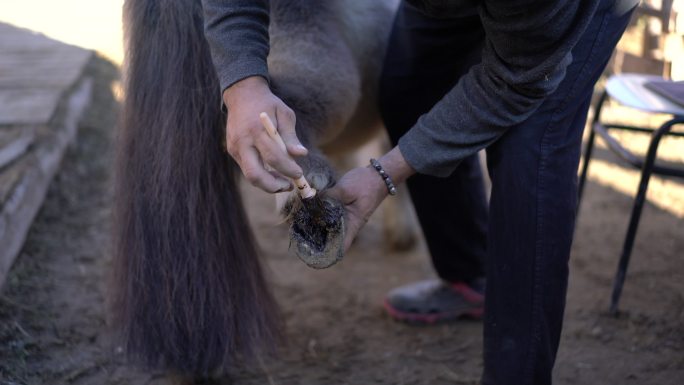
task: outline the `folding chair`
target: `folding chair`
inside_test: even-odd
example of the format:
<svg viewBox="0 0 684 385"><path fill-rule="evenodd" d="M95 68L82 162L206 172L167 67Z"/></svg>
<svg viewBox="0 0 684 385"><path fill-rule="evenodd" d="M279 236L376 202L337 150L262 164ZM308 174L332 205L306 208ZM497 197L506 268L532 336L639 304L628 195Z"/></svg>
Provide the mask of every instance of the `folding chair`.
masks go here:
<svg viewBox="0 0 684 385"><path fill-rule="evenodd" d="M659 143L664 136L684 137L684 132L671 130L674 126L684 124L684 105L651 89L654 82L664 82L663 78L657 76L633 74L614 75L609 79L596 107L585 149L579 184L579 195L580 203L586 179L587 172L595 140L596 133L604 140L608 148L628 164L641 170L641 178L628 226L627 232L613 285L610 307L610 312L616 315L618 304L624 283L641 213L646 196L650 176L654 174L672 177L684 178L684 165L663 165L656 161ZM626 125L601 123L602 108L609 97L623 105L647 112L671 115L671 118L656 129ZM615 137L610 135L610 130L624 130L652 134L646 157L636 155L624 147ZM680 83L674 87L684 87L684 84Z"/></svg>

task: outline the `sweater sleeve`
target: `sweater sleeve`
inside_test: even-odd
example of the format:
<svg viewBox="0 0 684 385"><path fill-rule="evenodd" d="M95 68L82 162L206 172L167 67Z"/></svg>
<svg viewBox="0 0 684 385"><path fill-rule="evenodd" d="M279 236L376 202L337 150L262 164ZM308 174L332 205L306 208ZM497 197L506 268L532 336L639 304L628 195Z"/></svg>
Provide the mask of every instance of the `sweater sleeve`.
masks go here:
<svg viewBox="0 0 684 385"><path fill-rule="evenodd" d="M204 19L204 32L210 48L213 62L216 69L222 91L238 81L248 77L257 75L268 79L268 72L266 59L269 51L269 37L268 33L269 15L269 0L202 0Z"/></svg>
<svg viewBox="0 0 684 385"><path fill-rule="evenodd" d="M535 112L545 99L554 92L565 76L567 67L572 61L571 51L581 37L596 11L598 0L486 0L480 8L480 16L485 31L486 39L481 63L476 65L427 113L420 117L415 125L399 141L400 150L410 165L420 173L443 177L451 174L461 160L494 142L510 127L522 122Z"/></svg>

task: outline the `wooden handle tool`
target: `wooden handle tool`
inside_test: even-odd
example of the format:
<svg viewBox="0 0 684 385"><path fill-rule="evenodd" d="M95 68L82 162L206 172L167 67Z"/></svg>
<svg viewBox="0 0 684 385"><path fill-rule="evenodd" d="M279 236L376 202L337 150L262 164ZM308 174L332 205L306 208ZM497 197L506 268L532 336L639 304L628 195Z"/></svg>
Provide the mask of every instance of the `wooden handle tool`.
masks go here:
<svg viewBox="0 0 684 385"><path fill-rule="evenodd" d="M269 117L264 111L259 116L262 123L268 134L280 147L286 154L288 154L285 143L279 134L275 126ZM317 191L311 187L305 177L301 176L300 178L292 179L298 189L299 194L302 199L308 199L313 197L316 195Z"/></svg>

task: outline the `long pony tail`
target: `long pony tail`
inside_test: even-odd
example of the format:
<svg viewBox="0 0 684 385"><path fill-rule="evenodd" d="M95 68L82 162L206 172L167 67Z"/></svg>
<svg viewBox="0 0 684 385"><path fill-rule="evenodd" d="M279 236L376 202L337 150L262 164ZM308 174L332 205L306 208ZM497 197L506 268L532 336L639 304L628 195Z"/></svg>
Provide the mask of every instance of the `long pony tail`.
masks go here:
<svg viewBox="0 0 684 385"><path fill-rule="evenodd" d="M127 0L124 9L127 51L125 95L117 161L115 217L114 285L111 304L114 324L120 332L124 349L130 359L147 367L167 369L181 374L201 377L224 373L239 358L249 358L272 350L280 339L280 319L277 307L264 278L236 182L236 168L223 149L225 119L220 111L219 85L204 35L200 0Z"/></svg>

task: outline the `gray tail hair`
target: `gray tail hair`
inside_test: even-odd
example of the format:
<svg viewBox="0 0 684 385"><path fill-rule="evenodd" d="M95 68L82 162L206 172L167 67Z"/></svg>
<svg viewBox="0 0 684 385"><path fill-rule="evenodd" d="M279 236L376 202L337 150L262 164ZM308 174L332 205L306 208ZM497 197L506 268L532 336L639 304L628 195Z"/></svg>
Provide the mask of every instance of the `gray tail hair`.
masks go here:
<svg viewBox="0 0 684 385"><path fill-rule="evenodd" d="M198 377L224 372L240 359L274 351L282 335L279 311L266 282L236 183L236 166L223 150L225 117L220 110L220 88L203 33L201 0L127 0L124 7L127 53L123 115L118 140L114 237L113 281L111 303L113 321L128 357L134 362L150 368L161 368Z"/></svg>

